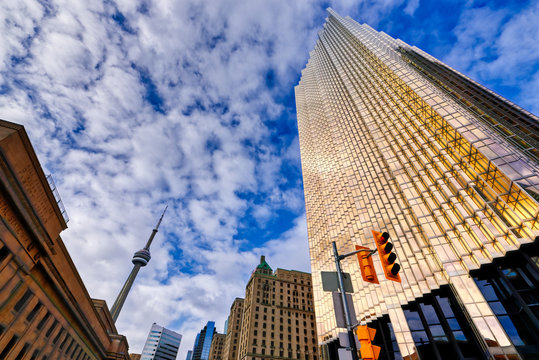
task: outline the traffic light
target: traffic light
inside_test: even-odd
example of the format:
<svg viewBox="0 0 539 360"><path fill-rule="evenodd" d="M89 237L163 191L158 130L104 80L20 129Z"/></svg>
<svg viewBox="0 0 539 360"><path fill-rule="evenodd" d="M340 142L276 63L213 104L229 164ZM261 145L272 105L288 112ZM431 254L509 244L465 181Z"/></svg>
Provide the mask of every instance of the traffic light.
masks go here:
<svg viewBox="0 0 539 360"><path fill-rule="evenodd" d="M401 268L399 264L395 263L396 259L396 254L392 252L393 248L393 244L389 240L389 234L386 232L382 233L372 230L375 241L380 257L384 272L387 279L392 281L401 282L400 275L398 274Z"/></svg>
<svg viewBox="0 0 539 360"><path fill-rule="evenodd" d="M361 358L364 360L377 360L379 356L381 350L380 346L372 345L372 341L374 338L376 333L376 329L369 328L365 325L357 327L356 332L358 339L360 343L360 348Z"/></svg>
<svg viewBox="0 0 539 360"><path fill-rule="evenodd" d="M360 267L362 276L364 281L367 282L379 284L379 283L373 263L373 261L370 251L362 251L357 254L358 260ZM369 248L356 245L356 250L364 249L366 250L370 250Z"/></svg>

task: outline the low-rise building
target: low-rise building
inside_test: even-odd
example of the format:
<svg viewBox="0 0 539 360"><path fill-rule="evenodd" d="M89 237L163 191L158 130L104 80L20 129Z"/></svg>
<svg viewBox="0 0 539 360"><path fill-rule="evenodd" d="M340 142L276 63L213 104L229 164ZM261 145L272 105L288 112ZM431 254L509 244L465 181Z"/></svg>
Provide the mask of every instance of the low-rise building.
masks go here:
<svg viewBox="0 0 539 360"><path fill-rule="evenodd" d="M64 359L83 360L92 359L115 360L129 360L127 339L118 334L105 301L91 298L60 236L61 231L67 228L67 218L51 177L46 177L43 171L23 126L0 120L0 359Z"/></svg>

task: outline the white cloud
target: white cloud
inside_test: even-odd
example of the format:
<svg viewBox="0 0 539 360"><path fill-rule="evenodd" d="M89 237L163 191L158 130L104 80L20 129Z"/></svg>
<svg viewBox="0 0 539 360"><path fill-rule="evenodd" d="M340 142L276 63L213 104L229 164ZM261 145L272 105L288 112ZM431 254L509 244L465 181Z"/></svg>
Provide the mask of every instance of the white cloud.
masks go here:
<svg viewBox="0 0 539 360"><path fill-rule="evenodd" d="M245 284L260 255L265 254L272 267L309 271L307 236L300 183L281 174L282 164L299 167L297 138L284 150L268 140L277 130L266 126L267 119L280 116L285 108L276 99L292 89L314 43L324 15L320 1L175 1L159 0L147 4L147 11L139 12L144 2L130 1L103 2L14 0L0 3L0 85L9 89L0 95L0 118L24 124L45 170L53 174L70 217L69 228L61 234L92 297L105 299L110 307L130 271L132 254L143 246L166 203L170 206L152 246L152 260L140 273L117 324L120 333L126 334L133 352L140 352L152 322L169 325L184 335L179 360L192 347L195 333L209 320L216 320L221 330L234 297L243 296ZM264 244L257 239L235 239L248 208L264 202L252 212L262 228L279 209L296 214L291 230ZM401 1L386 1L369 14L375 19ZM275 88L267 89L265 76L271 70L275 75ZM332 5L339 9L355 6L344 1Z"/></svg>
<svg viewBox="0 0 539 360"><path fill-rule="evenodd" d="M511 8L501 8L495 10L488 6L468 9L462 13L455 31L458 40L444 61L473 78L491 88L497 83L513 88L516 93L514 101L527 107L533 112L539 113L539 105L533 91L535 80L539 71L537 64L539 60L539 44L536 39L539 38L539 29L536 25L539 21L539 6L538 2L533 2L526 8L521 9L516 14Z"/></svg>
<svg viewBox="0 0 539 360"><path fill-rule="evenodd" d="M419 6L420 1L418 0L409 0L407 3L407 4L403 11L407 14L411 16L413 15Z"/></svg>

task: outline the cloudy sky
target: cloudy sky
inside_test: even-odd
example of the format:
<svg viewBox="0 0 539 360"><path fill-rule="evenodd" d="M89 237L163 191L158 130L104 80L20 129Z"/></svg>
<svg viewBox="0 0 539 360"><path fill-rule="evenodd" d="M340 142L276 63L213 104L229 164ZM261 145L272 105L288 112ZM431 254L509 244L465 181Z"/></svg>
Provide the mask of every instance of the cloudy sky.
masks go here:
<svg viewBox="0 0 539 360"><path fill-rule="evenodd" d="M327 7L417 46L534 113L539 113L539 2L519 0L476 1L374 0L311 1L307 0L183 0L113 0L97 1L49 0L3 0L0 5L0 118L25 125L45 172L53 175L70 219L63 238L92 297L105 299L111 306L131 268L131 255L143 246L167 203L169 207L151 250L153 260L141 271L116 325L120 333L127 335L131 351L140 353L153 321L184 334L178 359L183 360L197 333L208 320L214 320L221 333L233 298L243 296L246 282L263 253L272 267L310 271L293 89L325 18Z"/></svg>

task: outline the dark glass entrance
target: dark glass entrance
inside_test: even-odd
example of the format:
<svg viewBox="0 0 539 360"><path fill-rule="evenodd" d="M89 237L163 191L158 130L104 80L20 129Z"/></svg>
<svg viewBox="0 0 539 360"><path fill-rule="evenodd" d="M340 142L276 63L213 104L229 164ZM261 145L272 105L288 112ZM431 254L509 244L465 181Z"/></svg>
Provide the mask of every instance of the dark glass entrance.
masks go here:
<svg viewBox="0 0 539 360"><path fill-rule="evenodd" d="M479 343L474 336L471 328L448 285L443 287L403 307L404 313L409 326L419 355L422 359L429 360L456 359L475 360L484 359Z"/></svg>
<svg viewBox="0 0 539 360"><path fill-rule="evenodd" d="M394 332L391 324L388 315L385 315L367 324L371 328L376 329L376 333L374 338L372 342L375 345L380 346L381 350L378 360L402 360L402 358Z"/></svg>
<svg viewBox="0 0 539 360"><path fill-rule="evenodd" d="M523 359L539 359L539 246L535 243L522 246L520 250L508 253L503 258L494 260L492 264L484 265L478 270L470 273L515 347Z"/></svg>

